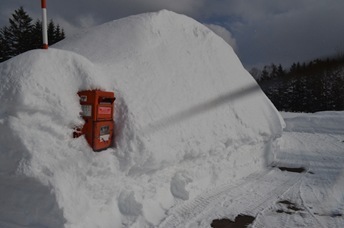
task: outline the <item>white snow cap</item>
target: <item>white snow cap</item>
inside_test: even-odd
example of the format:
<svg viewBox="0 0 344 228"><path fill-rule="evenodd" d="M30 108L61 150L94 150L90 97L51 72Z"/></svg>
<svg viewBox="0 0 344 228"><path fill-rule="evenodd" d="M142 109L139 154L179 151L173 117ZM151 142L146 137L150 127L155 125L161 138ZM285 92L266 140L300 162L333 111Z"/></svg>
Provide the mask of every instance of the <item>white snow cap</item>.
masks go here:
<svg viewBox="0 0 344 228"><path fill-rule="evenodd" d="M156 13L147 13L110 22L85 31L73 37L64 40L46 51L38 50L26 53L0 64L0 132L0 194L15 201L0 206L0 224L18 224L24 226L35 224L52 227L105 227L141 227L149 225L157 226L164 218L166 211L182 200L189 200L208 188L236 179L263 168L269 160L271 143L282 134L283 121L277 111L242 65L232 49L225 41L201 24L186 16L164 10ZM81 110L76 93L81 90L97 88L114 91L117 97L115 109L116 133L116 146L101 153L92 153L84 138L71 139L72 127L83 122L78 115ZM33 216L34 210L23 211L21 207L32 196L30 192L12 190L24 183L45 194L53 206L40 211L38 216ZM39 203L32 202L32 206L41 207Z"/></svg>

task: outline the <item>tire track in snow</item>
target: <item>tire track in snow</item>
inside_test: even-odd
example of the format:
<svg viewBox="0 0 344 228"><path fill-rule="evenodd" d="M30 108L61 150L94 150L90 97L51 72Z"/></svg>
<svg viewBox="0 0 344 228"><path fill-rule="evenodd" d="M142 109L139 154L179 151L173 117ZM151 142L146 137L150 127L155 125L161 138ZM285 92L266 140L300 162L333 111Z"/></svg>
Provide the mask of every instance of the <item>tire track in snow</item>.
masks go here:
<svg viewBox="0 0 344 228"><path fill-rule="evenodd" d="M341 202L335 196L331 188L332 188L334 184L332 180L336 179L333 172L327 172L326 174L320 175L316 177L306 179L301 187L300 193L301 199L305 208L312 216L318 220L322 227L342 227L343 221L343 217L335 215L342 211L341 206Z"/></svg>
<svg viewBox="0 0 344 228"><path fill-rule="evenodd" d="M281 199L289 201L299 207L300 211L283 211L276 215L277 209L266 209L267 212L262 214L261 218L257 218L253 227L273 227L268 224L264 224L264 220L267 216L272 221L275 227L294 227L298 226L311 227L343 227L343 218L338 211L343 211L341 206L344 202L344 197L338 197L338 192L334 191L339 188L335 186L339 179L342 178L343 166L343 145L340 140L332 135L288 132L285 136L287 140L285 144L286 148L279 154L277 163L288 164L296 164L304 167L308 167L310 173L302 177L298 187L291 188ZM295 148L289 148L294 142ZM333 207L330 202L338 206Z"/></svg>
<svg viewBox="0 0 344 228"><path fill-rule="evenodd" d="M268 211L275 207L275 204L279 201L284 199L283 195L296 187L301 183L302 179L306 174L307 173L286 173L288 177L288 179L281 184L281 185L274 188L269 192L265 192L264 195L265 196L263 200L261 200L262 203L255 208L247 210L246 212L255 215L256 219L253 224L252 227L257 228L265 228L267 227L265 223L260 221L260 216L265 218L266 211ZM284 224L286 225L289 224L289 220L288 216L287 218L281 217L282 221L281 224L280 223L278 227L286 227L281 225ZM274 185L279 185L277 184L275 179L274 181Z"/></svg>
<svg viewBox="0 0 344 228"><path fill-rule="evenodd" d="M314 214L307 206L303 200L301 193L301 188L304 181L307 177L307 174L305 174L294 187L290 188L281 198L290 202L293 203L296 208L294 212L296 215L298 211L299 213L299 219L303 219L306 221L303 223L308 225L308 227L313 227L324 228L327 226L324 226ZM282 222L283 220L286 222L279 224L279 227L289 227L291 228L297 226L297 224L295 224L295 218L293 217L288 214L283 215L281 217ZM309 219L308 215L313 219ZM308 224L312 222L312 225Z"/></svg>
<svg viewBox="0 0 344 228"><path fill-rule="evenodd" d="M174 207L168 214L165 220L163 220L159 227L164 228L169 228L184 227L186 222L192 218L198 215L207 207L218 203L220 199L222 199L223 195L227 193L232 190L240 188L250 184L253 181L262 178L263 174L253 174L248 177L243 179L235 185L230 184L221 186L215 189L208 191L192 200L181 204L181 205Z"/></svg>
<svg viewBox="0 0 344 228"><path fill-rule="evenodd" d="M276 201L282 194L290 189L290 186L292 186L299 181L301 177L294 177L298 175L302 176L304 174L291 174L276 170L269 170L271 171L251 175L244 179L239 183L235 185L226 185L207 192L199 196L194 199L174 208L168 213L168 217L160 224L159 228L170 228L187 227L187 224L197 223L198 225L202 224L206 227L208 227L215 215L219 217L229 215L247 214L256 216L258 214L265 208Z"/></svg>

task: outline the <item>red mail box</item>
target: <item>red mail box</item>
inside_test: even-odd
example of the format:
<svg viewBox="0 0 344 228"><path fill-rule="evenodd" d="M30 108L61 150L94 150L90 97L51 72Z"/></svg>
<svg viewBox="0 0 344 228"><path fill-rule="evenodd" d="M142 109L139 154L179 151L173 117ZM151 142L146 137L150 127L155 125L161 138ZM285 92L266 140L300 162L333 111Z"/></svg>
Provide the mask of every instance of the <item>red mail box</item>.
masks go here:
<svg viewBox="0 0 344 228"><path fill-rule="evenodd" d="M74 132L74 137L78 137L83 134L84 134L87 141L94 151L99 151L107 148L113 145L114 135L114 127L115 125L113 120L114 110L114 105L115 97L113 92L109 92L97 90L91 90L87 91L82 91L78 92L80 99L80 103L82 111L81 115L85 121L85 123L81 130Z"/></svg>

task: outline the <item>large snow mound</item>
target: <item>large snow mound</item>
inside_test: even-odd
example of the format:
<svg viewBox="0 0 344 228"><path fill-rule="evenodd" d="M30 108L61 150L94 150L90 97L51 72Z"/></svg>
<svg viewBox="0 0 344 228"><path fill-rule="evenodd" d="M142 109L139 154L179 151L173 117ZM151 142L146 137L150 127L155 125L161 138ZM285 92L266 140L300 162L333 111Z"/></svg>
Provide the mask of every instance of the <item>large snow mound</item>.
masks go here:
<svg viewBox="0 0 344 228"><path fill-rule="evenodd" d="M164 10L157 13L142 14L107 23L83 32L56 45L47 51L39 50L26 53L0 64L0 152L0 194L6 198L0 206L0 225L10 227L139 227L158 226L172 207L195 196L212 187L236 180L248 174L264 168L271 158L273 143L282 133L283 121L276 110L244 68L230 46L206 27L188 17ZM78 114L81 110L76 93L80 90L97 89L114 90L117 98L115 110L116 132L116 146L101 153L92 153L84 138L72 139L72 127L83 123ZM42 200L31 200L39 192Z"/></svg>

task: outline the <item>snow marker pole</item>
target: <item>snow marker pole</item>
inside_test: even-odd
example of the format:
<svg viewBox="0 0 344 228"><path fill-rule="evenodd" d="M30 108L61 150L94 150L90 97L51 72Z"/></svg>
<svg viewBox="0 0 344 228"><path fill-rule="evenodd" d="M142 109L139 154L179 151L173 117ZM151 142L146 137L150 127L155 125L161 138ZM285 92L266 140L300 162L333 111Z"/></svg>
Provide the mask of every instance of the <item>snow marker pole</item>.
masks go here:
<svg viewBox="0 0 344 228"><path fill-rule="evenodd" d="M41 0L42 16L42 32L43 40L43 44L42 48L44 49L48 49L48 42L47 25L47 17L46 4L46 0Z"/></svg>

